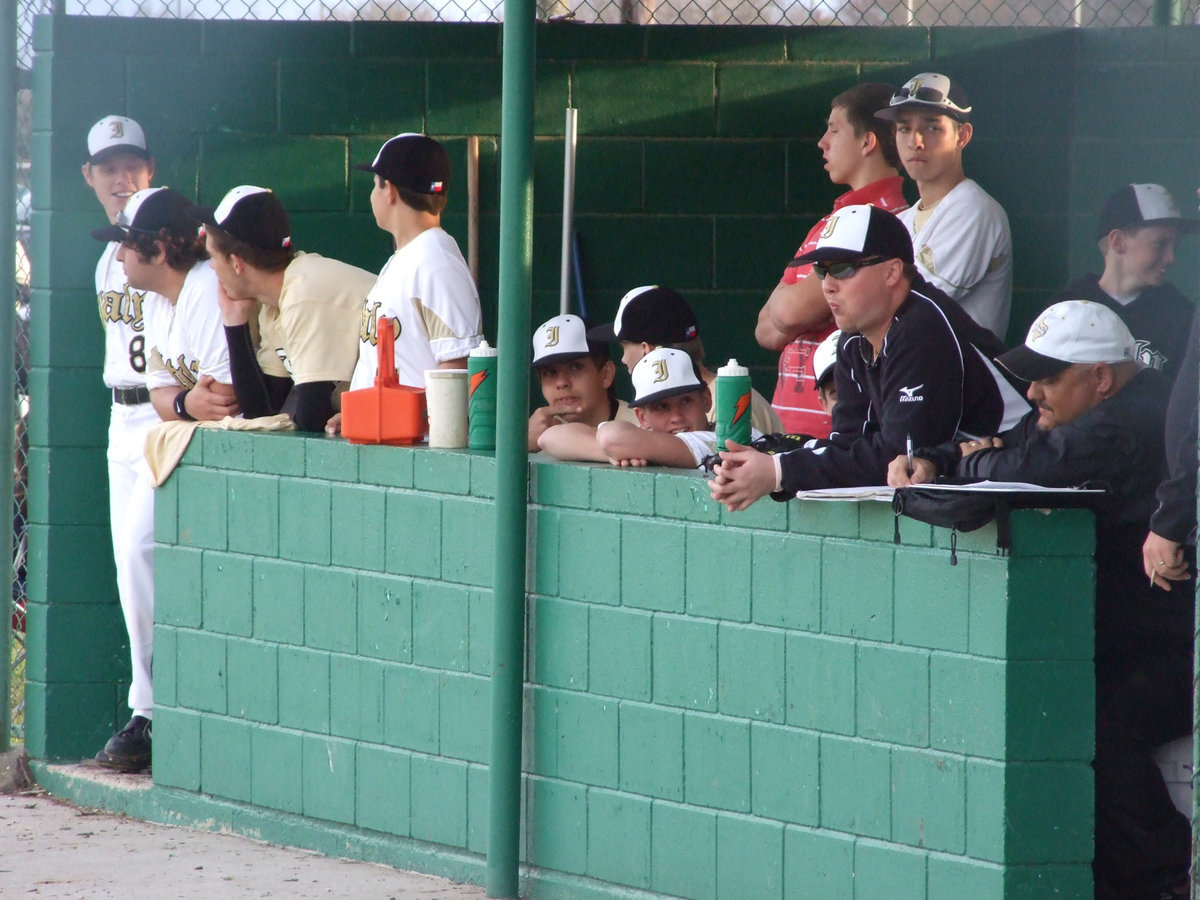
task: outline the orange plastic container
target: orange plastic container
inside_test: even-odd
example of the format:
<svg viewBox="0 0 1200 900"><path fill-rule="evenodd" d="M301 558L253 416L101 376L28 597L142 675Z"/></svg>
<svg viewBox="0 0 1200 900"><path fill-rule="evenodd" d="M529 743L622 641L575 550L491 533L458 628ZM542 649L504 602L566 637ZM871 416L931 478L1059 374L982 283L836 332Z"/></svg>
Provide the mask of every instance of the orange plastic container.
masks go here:
<svg viewBox="0 0 1200 900"><path fill-rule="evenodd" d="M372 387L346 392L342 395L342 435L353 444L370 444L405 445L423 441L428 435L428 423L425 390L399 385L394 359L394 330L389 319L384 319L377 333L378 366L375 383Z"/></svg>

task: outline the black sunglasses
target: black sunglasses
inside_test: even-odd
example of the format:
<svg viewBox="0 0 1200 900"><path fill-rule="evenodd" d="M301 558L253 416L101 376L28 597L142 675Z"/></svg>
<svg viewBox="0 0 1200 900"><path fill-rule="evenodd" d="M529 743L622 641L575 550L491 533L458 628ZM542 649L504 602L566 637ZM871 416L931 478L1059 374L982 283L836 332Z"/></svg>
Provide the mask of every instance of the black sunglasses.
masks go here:
<svg viewBox="0 0 1200 900"><path fill-rule="evenodd" d="M824 280L827 275L837 280L845 280L851 278L858 269L886 262L888 258L877 256L875 257L866 257L855 260L834 262L826 264L814 262L812 266L812 270L819 280Z"/></svg>

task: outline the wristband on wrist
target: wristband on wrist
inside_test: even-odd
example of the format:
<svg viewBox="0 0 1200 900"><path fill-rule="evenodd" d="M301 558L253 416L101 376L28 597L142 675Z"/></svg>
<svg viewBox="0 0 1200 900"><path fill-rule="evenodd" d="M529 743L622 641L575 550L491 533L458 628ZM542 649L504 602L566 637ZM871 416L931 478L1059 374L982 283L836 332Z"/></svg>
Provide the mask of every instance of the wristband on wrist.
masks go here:
<svg viewBox="0 0 1200 900"><path fill-rule="evenodd" d="M195 417L188 412L186 408L186 398L189 392L189 389L182 389L175 397L173 403L173 409L178 418L185 421L195 421Z"/></svg>
<svg viewBox="0 0 1200 900"><path fill-rule="evenodd" d="M781 461L779 454L773 454L771 457L774 467L776 480L773 493L782 491L782 477L783 477Z"/></svg>

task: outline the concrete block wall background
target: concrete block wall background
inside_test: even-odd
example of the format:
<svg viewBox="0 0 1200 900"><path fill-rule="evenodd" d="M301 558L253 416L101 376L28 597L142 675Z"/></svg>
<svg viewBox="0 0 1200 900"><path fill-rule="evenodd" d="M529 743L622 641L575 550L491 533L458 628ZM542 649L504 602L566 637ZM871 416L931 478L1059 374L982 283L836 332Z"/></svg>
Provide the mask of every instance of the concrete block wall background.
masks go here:
<svg viewBox="0 0 1200 900"><path fill-rule="evenodd" d="M831 95L859 79L899 80L917 70L936 67L967 83L978 113L967 169L1006 205L1013 223L1016 274L1015 337L1052 292L1097 261L1091 235L1096 207L1122 181L1162 181L1187 209L1195 182L1196 90L1147 99L1141 83L1195 85L1200 69L1194 28L1059 32L1035 29L661 28L544 26L539 29L534 317L551 315L557 298L562 106L580 108L580 167L576 201L588 302L601 318L631 285L655 281L677 285L700 310L712 358L745 357L769 392L771 357L750 347L752 318L803 234L834 198L815 149ZM553 834L530 830L528 858L551 856L573 878L606 877L621 850L592 840L610 822L659 836L634 881L704 887L732 875L664 864L679 823L701 823L726 849L782 830L783 847L823 846L835 873L852 859L856 876L922 869L931 891L964 866L991 885L1047 876L1083 877L1078 859L1035 860L1037 840L969 826L975 798L1034 796L1059 757L998 763L984 750L937 743L934 704L913 723L825 699L803 715L792 710L794 674L780 695L758 693L784 659L789 669L809 643L825 670L894 689L878 671L943 667L977 654L961 648L962 620L923 615L915 600L884 610L878 594L914 568L936 588L945 577L934 550L894 552L888 522L804 508L805 547L786 575L813 590L738 594L743 585L704 548L727 539L760 555L786 533L769 506L734 525L697 513L695 496L643 472L612 483L601 473L539 477L537 521L551 520L536 559L534 684L529 703L557 722L615 720L620 734L680 735L693 761L761 755L794 739L787 728L818 730L817 757L847 768L922 783L936 754L961 753L961 773L905 794L965 799L966 851L944 835L914 840L911 815L894 795L852 839L845 801L813 826L811 786L798 784L767 805L742 783L698 786L671 770L624 773L610 758L569 766L533 757L528 802L587 829L589 843L556 849ZM293 213L296 244L377 270L389 249L369 216L368 180L347 168L397 130L424 129L447 141L461 174L467 134L481 135L481 286L487 334L494 335L498 218L499 28L485 25L232 23L62 17L38 20L35 75L34 260L27 745L36 758L88 757L125 717L126 649L112 580L104 470L106 399L92 284L101 214L78 174L87 125L108 112L127 112L147 124L164 183L214 203L233 183L261 183L277 189ZM440 711L476 707L487 640L472 642L486 599L489 542L478 540L423 569L444 538L424 531L374 539L364 526L386 522L397 501L366 485L389 485L395 456L345 458L335 444L283 439L257 463L257 445L228 439L177 491L188 517L170 537L162 627L187 665L161 677L178 704L165 720L181 751L162 776L185 789L221 776L200 757L204 727L229 732L217 745L252 754L257 731L287 760L342 759L296 799L294 767L259 767L260 797L241 768L219 788L233 802L301 803L300 812L371 829L382 823L342 796L350 730L379 735L381 711L332 703L321 713L323 693L376 684L382 667L428 665L449 648L412 639L411 658L372 657L370 634L345 630L344 600L386 633L385 603L433 608L443 592L468 613L467 669L443 662L455 687L436 690ZM466 836L468 851L479 850L480 748L425 718L422 735L373 763L464 801L447 820L396 826L423 842ZM655 658L652 647L689 641L751 661L742 681L708 697ZM435 462L438 500L408 498L415 514L470 531L479 525L475 464ZM545 618L601 644L624 639L643 649L628 667L557 659ZM1009 627L1010 644L971 669L971 678L1027 689L1043 669L993 661L1023 646ZM620 581L586 578L558 555L596 539L620 565ZM844 564L866 574L872 590L844 605L822 579ZM1043 568L1015 557L1009 563L1006 623ZM653 486L657 522L626 520L633 484ZM983 845L1029 856L1027 868L993 869ZM465 244L465 195L460 178L446 221ZM1195 255L1184 241L1175 280L1187 291L1197 283ZM697 569L729 590L694 600L687 573ZM253 682L273 664L286 665L288 691ZM336 542L334 522L365 522L352 546ZM992 590L991 554L967 591ZM314 638L294 632L297 614L314 617ZM926 626L939 636L932 646L907 640ZM289 584L288 608L264 585ZM678 657L711 667L712 650ZM409 558L412 574L389 571L393 558ZM1072 578L1087 578L1084 555L1071 563ZM312 471L317 482L280 483ZM204 583L225 586L206 600Z"/></svg>
<svg viewBox="0 0 1200 900"><path fill-rule="evenodd" d="M905 519L900 547L887 504L769 504L734 516L713 505L698 476L538 462L533 464L523 850L533 896L602 896L618 887L681 897L999 897L1089 891L1091 841L1090 516L1074 512L1016 514L1012 556L997 557L993 527L960 538L956 568L944 533ZM157 501L156 786L273 813L388 836L404 854L412 842L441 848L425 867L473 873L456 853L478 860L486 846L493 460L467 452L366 448L301 436L200 433Z"/></svg>

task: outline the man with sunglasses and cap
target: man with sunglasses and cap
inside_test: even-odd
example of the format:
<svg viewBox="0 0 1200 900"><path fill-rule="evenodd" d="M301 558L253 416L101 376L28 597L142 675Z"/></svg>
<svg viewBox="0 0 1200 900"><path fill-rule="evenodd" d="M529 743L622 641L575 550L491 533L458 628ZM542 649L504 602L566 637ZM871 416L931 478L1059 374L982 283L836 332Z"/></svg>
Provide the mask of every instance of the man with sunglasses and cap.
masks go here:
<svg viewBox="0 0 1200 900"><path fill-rule="evenodd" d="M450 159L441 143L423 134L402 133L385 142L371 163L357 164L354 168L372 173L374 185L369 198L377 225L393 237L395 252L383 267L362 311L358 360L350 387L355 390L373 385L377 369L377 329L389 326L395 328L395 361L400 384L424 388L424 370L466 368L468 353L482 341L481 310L477 290L455 239L440 227L451 177ZM331 419L326 430L333 433L340 429L340 414Z"/></svg>
<svg viewBox="0 0 1200 900"><path fill-rule="evenodd" d="M1009 321L1012 287L1012 246L1008 219L1002 207L975 182L965 176L962 154L973 135L971 108L961 87L944 75L926 72L909 79L875 115L896 122L896 143L903 168L916 183L921 199L899 215L913 238L914 262L924 278L960 304L980 324L1004 340Z"/></svg>
<svg viewBox="0 0 1200 900"><path fill-rule="evenodd" d="M206 247L221 285L219 296L235 391L244 416L251 418L285 412L300 431L320 432L340 406L340 394L348 384L357 361L360 319L366 298L377 279L368 271L315 254L297 252L292 245L290 221L283 204L271 190L246 184L230 190L215 209L192 207L190 213L205 225ZM259 334L257 348L251 325L257 320Z"/></svg>
<svg viewBox="0 0 1200 900"><path fill-rule="evenodd" d="M1029 383L1028 395L1037 407L1007 433L917 451L911 473L907 456L898 456L889 467L889 483L897 487L931 481L937 474L1064 487L1090 481L1104 484L1108 491L1096 504L1095 674L1096 678L1095 837L1095 897L1104 900L1186 896L1191 841L1189 821L1175 809L1153 755L1155 748L1192 730L1193 595L1156 591L1142 569L1142 540L1154 509L1164 453L1163 428L1167 401L1162 374L1140 363L1137 342L1117 313L1100 303L1070 299L1050 306L1034 321L1023 345L1001 354L995 361Z"/></svg>
<svg viewBox="0 0 1200 900"><path fill-rule="evenodd" d="M992 435L1015 424L1030 408L1014 382L991 361L1004 349L1000 341L915 270L909 233L896 216L877 207L861 205L844 208L831 217L814 250L798 258L812 264L841 335L834 375L838 396L830 437L805 448L769 456L745 447L723 451L711 485L712 497L732 510L744 509L767 493L777 492L781 498L809 489L885 484L889 462L911 442L924 447L962 436Z"/></svg>

